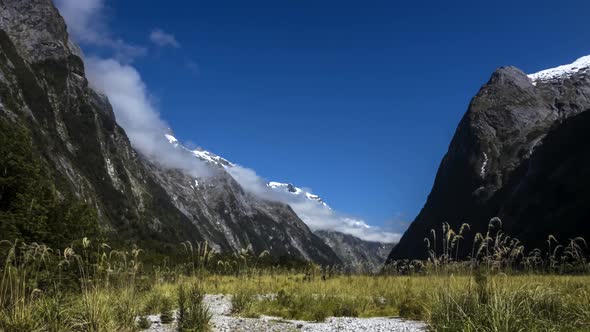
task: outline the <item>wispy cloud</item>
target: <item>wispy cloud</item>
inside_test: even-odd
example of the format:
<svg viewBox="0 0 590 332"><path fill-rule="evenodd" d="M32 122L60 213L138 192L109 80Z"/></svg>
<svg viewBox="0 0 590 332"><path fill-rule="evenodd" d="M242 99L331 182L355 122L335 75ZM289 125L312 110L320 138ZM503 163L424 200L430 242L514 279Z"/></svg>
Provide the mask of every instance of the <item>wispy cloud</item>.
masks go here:
<svg viewBox="0 0 590 332"><path fill-rule="evenodd" d="M210 168L203 162L196 159L191 155L173 147L164 139L164 135L168 130L169 126L161 118L144 82L139 73L127 60L139 54L138 48L112 36L108 28L103 0L58 0L58 6L68 25L69 31L77 41L113 51L112 57L103 58L92 55L85 57L86 74L91 86L108 97L113 107L118 124L124 128L134 147L140 152L152 160L166 167L180 169L194 176L206 176L210 174Z"/></svg>
<svg viewBox="0 0 590 332"><path fill-rule="evenodd" d="M99 91L107 95L113 107L118 122L125 130L135 148L151 159L165 166L180 169L196 177L207 176L211 171L207 165L181 149L176 149L163 138L163 134L168 131L168 125L161 118L144 82L139 73L130 63L133 58L146 54L145 48L128 43L119 38L115 38L108 27L104 0L55 0L68 25L69 31L77 41L112 51L112 57L103 58L91 55L86 57L85 61L87 76L91 85ZM279 192L267 187L267 181L256 174L253 170L235 165L227 170L245 190L267 200L278 201L290 205L299 216L310 228L318 230L331 230L353 235L367 241L394 242L399 241L400 234L384 231L380 228L367 225L364 221L341 214L302 196L296 196L286 192ZM150 34L150 40L159 46L181 47L174 36L157 29ZM198 71L197 64L188 60L185 65L193 72Z"/></svg>
<svg viewBox="0 0 590 332"><path fill-rule="evenodd" d="M158 29L154 29L150 34L150 40L155 44L160 47L166 47L168 46L176 48L180 48L180 44L177 40L174 35L163 31L164 30Z"/></svg>
<svg viewBox="0 0 590 332"><path fill-rule="evenodd" d="M169 127L161 118L148 94L146 86L137 70L129 65L123 64L114 59L103 59L89 56L86 60L86 70L88 79L94 88L108 96L116 115L117 121L125 130L134 147L151 160L169 168L180 169L196 177L208 176L211 170L207 165L190 154L174 148L163 138Z"/></svg>
<svg viewBox="0 0 590 332"><path fill-rule="evenodd" d="M387 243L394 243L399 241L401 234L393 232L386 231L378 227L368 225L365 221L335 211L318 202L309 199L303 195L294 195L288 192L278 191L267 186L268 181L260 176L255 171L238 165L227 169L230 174L245 190L264 199L282 202L291 206L298 216L313 230L330 230L352 235L366 241L382 242Z"/></svg>
<svg viewBox="0 0 590 332"><path fill-rule="evenodd" d="M113 56L121 61L128 62L138 57L146 55L147 51L145 47L140 46L129 43L119 38L114 37L108 27L105 11L107 10L104 0L56 0L56 4L67 23L69 33L73 36L75 40L81 43L109 49L113 51Z"/></svg>

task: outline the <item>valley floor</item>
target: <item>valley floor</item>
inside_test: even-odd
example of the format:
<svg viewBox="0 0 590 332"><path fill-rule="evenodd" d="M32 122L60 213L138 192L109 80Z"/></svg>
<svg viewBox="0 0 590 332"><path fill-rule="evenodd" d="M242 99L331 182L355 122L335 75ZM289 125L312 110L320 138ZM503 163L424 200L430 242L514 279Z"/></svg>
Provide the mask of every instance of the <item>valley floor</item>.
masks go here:
<svg viewBox="0 0 590 332"><path fill-rule="evenodd" d="M286 320L278 317L264 316L257 318L245 318L231 315L231 295L206 295L204 301L212 315L211 324L213 332L228 332L232 331L239 332L255 331L278 332L298 331L311 332L339 332L368 331L415 332L426 331L426 324L421 322L394 318L381 317L367 318L341 317L332 317L321 323L296 320ZM175 324L161 324L159 315L152 315L148 317L153 325L145 332L173 332L177 329Z"/></svg>
<svg viewBox="0 0 590 332"><path fill-rule="evenodd" d="M267 271L260 274L237 276L206 275L178 280L174 283L163 283L155 286L142 300L143 304L156 303L167 297L173 297L179 284L198 284L201 290L208 294L229 294L225 295L206 295L203 302L209 309L212 316L210 323L212 331L462 331L559 331L587 331L590 324L590 280L588 276L578 276L525 274L507 275L502 273L475 275L444 273L439 275L385 276L340 275L327 278L285 273L274 274ZM154 324L149 332L173 332L173 327ZM162 309L155 305L152 312L157 313ZM150 316L153 321L158 321L160 316Z"/></svg>
<svg viewBox="0 0 590 332"><path fill-rule="evenodd" d="M514 270L491 261L438 264L427 263L417 272L408 271L398 275L393 269L381 275L351 274L344 270L308 265L298 268L257 265L258 259L242 255L235 258L211 257L205 253L188 256L191 260L183 264L151 266L141 264L141 250L116 251L103 244L93 248L90 240L84 239L78 250L67 248L62 252L37 244L26 245L19 243L2 247L7 250L0 265L0 332L123 332L295 331L423 331L512 332L517 331L590 332L590 264L580 255L575 264L566 261L558 266L552 257L543 265L525 270Z"/></svg>

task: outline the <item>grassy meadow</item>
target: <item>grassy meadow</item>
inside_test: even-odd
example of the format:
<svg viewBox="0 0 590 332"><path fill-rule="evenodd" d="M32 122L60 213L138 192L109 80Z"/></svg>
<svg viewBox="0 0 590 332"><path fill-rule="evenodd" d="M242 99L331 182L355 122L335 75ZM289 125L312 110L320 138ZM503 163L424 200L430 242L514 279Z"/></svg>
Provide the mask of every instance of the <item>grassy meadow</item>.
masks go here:
<svg viewBox="0 0 590 332"><path fill-rule="evenodd" d="M44 245L4 241L0 243L1 262L0 297L0 331L86 331L90 332L115 331L138 331L150 327L146 315L160 315L163 322L173 322L176 311L179 331L209 331L211 315L203 301L204 294L227 294L232 296L232 312L243 317L266 315L299 320L322 321L331 316L362 317L398 317L426 321L431 331L590 331L590 282L589 265L583 253L585 242L575 238L565 245L559 245L549 236L548 245L553 250L533 250L526 254L518 243L498 231L476 236L473 256L465 260L456 260L454 248L461 242L463 230L456 233L447 226L443 226L441 252L430 249L431 256L428 261L396 262L378 274L371 274L342 267L322 267L309 263L272 260L266 252L256 256L245 249L231 255L221 255L210 251L206 244L178 244L185 253L181 262L170 264L165 260L159 265L146 265L142 263L149 254L138 248L119 250L85 238L62 250L51 249Z"/></svg>

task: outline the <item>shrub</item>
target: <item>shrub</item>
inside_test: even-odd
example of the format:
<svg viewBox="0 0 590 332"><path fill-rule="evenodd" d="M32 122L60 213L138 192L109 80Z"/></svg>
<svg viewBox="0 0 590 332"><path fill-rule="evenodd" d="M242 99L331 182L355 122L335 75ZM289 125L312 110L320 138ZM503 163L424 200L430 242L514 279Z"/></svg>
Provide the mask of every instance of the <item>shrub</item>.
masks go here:
<svg viewBox="0 0 590 332"><path fill-rule="evenodd" d="M399 316L410 319L421 319L424 314L424 308L418 297L412 290L412 284L409 278L404 286L403 296L399 304Z"/></svg>
<svg viewBox="0 0 590 332"><path fill-rule="evenodd" d="M138 328L142 330L146 330L150 328L152 324L152 323L146 316L142 316L138 319L137 324Z"/></svg>
<svg viewBox="0 0 590 332"><path fill-rule="evenodd" d="M358 305L354 300L347 299L343 299L343 300L337 302L335 309L334 307L333 315L336 317L357 317L359 316L359 312Z"/></svg>
<svg viewBox="0 0 590 332"><path fill-rule="evenodd" d="M167 297L163 297L162 300L161 305L161 309L160 320L162 324L169 324L173 322L174 320L174 315L172 311L172 301Z"/></svg>
<svg viewBox="0 0 590 332"><path fill-rule="evenodd" d="M204 301L204 290L197 284L193 284L186 289L184 285L181 285L178 290L178 304L179 308L178 313L178 330L181 332L201 332L208 331L210 328L209 323L212 317Z"/></svg>
<svg viewBox="0 0 590 332"><path fill-rule="evenodd" d="M163 297L160 293L156 292L153 292L148 295L143 305L142 312L144 314L156 314L161 312L162 307Z"/></svg>
<svg viewBox="0 0 590 332"><path fill-rule="evenodd" d="M243 313L250 308L253 302L253 296L251 292L247 290L241 290L236 293L232 295L231 302L232 307L230 312L233 314L239 314Z"/></svg>

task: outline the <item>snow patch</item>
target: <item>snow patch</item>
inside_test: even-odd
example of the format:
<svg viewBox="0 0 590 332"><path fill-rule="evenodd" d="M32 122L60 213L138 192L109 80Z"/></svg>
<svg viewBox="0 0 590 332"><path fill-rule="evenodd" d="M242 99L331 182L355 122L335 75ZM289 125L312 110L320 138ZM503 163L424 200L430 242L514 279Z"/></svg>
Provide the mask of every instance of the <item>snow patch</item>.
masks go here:
<svg viewBox="0 0 590 332"><path fill-rule="evenodd" d="M291 194L299 196L299 195L303 195L309 200L314 201L320 204L329 209L331 209L321 198L320 196L311 193L293 185L292 184L276 182L269 182L266 186L272 189L287 192Z"/></svg>
<svg viewBox="0 0 590 332"><path fill-rule="evenodd" d="M480 172L480 176L483 178L485 176L487 163L488 163L488 157L486 153L483 153L484 160L483 161Z"/></svg>
<svg viewBox="0 0 590 332"><path fill-rule="evenodd" d="M528 75L528 76L533 82L535 84L540 81L542 82L564 77L569 77L576 73L586 69L590 68L590 55L579 58L579 59L570 64L560 66L544 70Z"/></svg>
<svg viewBox="0 0 590 332"><path fill-rule="evenodd" d="M122 191L121 186L121 184L116 171L112 162L109 158L105 156L105 162L108 174L111 179L113 184L117 190Z"/></svg>
<svg viewBox="0 0 590 332"><path fill-rule="evenodd" d="M178 141L174 136L167 134L165 134L166 139L172 144L178 143Z"/></svg>

